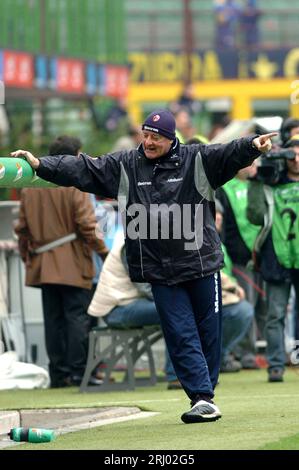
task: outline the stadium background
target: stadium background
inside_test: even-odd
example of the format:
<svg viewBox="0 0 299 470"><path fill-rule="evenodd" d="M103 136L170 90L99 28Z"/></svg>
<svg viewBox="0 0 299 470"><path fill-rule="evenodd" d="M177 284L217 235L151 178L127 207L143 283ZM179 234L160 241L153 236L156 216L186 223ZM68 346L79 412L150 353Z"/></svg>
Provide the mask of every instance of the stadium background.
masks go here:
<svg viewBox="0 0 299 470"><path fill-rule="evenodd" d="M106 113L117 100L126 97L126 107L134 122L139 123L145 113L159 105L166 105L177 98L181 92L185 82L192 81L196 98L202 102L201 110L195 118L198 130L204 134L221 115L228 114L233 120L273 114L299 116L297 100L299 60L299 31L296 25L299 9L296 0L258 1L260 37L258 47L249 50L242 40L242 31L237 30L236 47L229 50L219 50L214 47L216 27L213 1L201 0L78 0L2 0L0 8L0 77L5 85L5 105L0 107L1 154L5 155L9 148L27 145L40 152L44 152L51 138L61 132L78 134L83 141L85 150L93 155L108 151L117 135L105 132L102 125ZM238 0L238 4L243 7L246 0Z"/></svg>

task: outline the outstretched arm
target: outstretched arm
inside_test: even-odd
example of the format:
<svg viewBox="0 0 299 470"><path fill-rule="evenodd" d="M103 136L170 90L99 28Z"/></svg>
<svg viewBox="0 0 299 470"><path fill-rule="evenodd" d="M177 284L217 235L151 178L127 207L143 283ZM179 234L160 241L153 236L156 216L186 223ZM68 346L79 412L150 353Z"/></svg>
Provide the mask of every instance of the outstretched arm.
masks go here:
<svg viewBox="0 0 299 470"><path fill-rule="evenodd" d="M14 157L24 157L34 170L35 169L38 176L46 180L61 186L73 186L82 191L96 194L104 197L117 198L120 176L120 164L125 152L117 152L113 154L108 154L101 157L93 158L81 153L77 157L68 155L43 157L39 159L29 152L24 150L19 150L10 154Z"/></svg>
<svg viewBox="0 0 299 470"><path fill-rule="evenodd" d="M37 170L40 164L40 160L37 158L31 153L27 151L23 150L18 150L10 153L11 156L16 158L25 157L25 158L30 165L34 170Z"/></svg>
<svg viewBox="0 0 299 470"><path fill-rule="evenodd" d="M270 133L258 136L249 136L234 140L227 144L222 145L218 144L208 145L203 145L199 147L201 152L205 171L212 188L215 189L221 186L234 177L239 170L248 166L262 153L268 152L271 148L271 138L277 135L277 133Z"/></svg>

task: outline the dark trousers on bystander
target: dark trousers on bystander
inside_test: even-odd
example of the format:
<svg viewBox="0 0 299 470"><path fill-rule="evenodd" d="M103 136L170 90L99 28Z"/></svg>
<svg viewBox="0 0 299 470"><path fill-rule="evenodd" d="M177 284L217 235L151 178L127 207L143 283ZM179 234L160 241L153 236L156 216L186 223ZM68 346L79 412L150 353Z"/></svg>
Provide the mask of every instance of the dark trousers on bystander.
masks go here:
<svg viewBox="0 0 299 470"><path fill-rule="evenodd" d="M49 359L49 370L52 387L62 387L69 378L78 377L82 377L84 372L87 359L89 326L90 321L87 313L87 309L91 300L91 290L66 285L48 284L42 285L42 298L44 318L46 348Z"/></svg>

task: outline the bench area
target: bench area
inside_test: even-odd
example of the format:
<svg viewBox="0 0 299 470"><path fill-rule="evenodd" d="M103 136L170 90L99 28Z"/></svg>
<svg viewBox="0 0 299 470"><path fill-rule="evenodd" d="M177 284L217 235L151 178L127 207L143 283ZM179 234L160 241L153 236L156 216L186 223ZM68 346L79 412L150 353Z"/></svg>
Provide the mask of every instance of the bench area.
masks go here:
<svg viewBox="0 0 299 470"><path fill-rule="evenodd" d="M89 334L89 347L87 363L85 371L80 387L80 392L96 392L120 390L134 390L136 386L144 386L155 385L157 381L154 359L152 349L152 345L163 337L161 328L157 325L139 328L127 329L114 329L106 327L99 327L93 328ZM137 361L143 354L147 354L149 370L149 377L139 378L135 378L135 365ZM106 366L103 370L104 376L103 384L99 385L89 385L89 381L92 375L93 371L101 362L105 362ZM125 359L126 363L126 370L122 382L115 382L111 380L111 374L115 369L116 365L121 359ZM104 347L100 344L105 343ZM107 339L109 344L107 345Z"/></svg>

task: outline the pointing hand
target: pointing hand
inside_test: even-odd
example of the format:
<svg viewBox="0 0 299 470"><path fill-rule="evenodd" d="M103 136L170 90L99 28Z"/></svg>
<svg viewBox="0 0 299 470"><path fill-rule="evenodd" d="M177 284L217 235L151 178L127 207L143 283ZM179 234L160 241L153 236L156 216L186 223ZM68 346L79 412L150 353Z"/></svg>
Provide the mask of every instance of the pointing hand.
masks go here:
<svg viewBox="0 0 299 470"><path fill-rule="evenodd" d="M253 140L252 145L257 148L257 150L261 153L265 153L270 151L272 147L272 145L271 138L278 135L278 133L277 132L273 132L267 134L261 135Z"/></svg>

